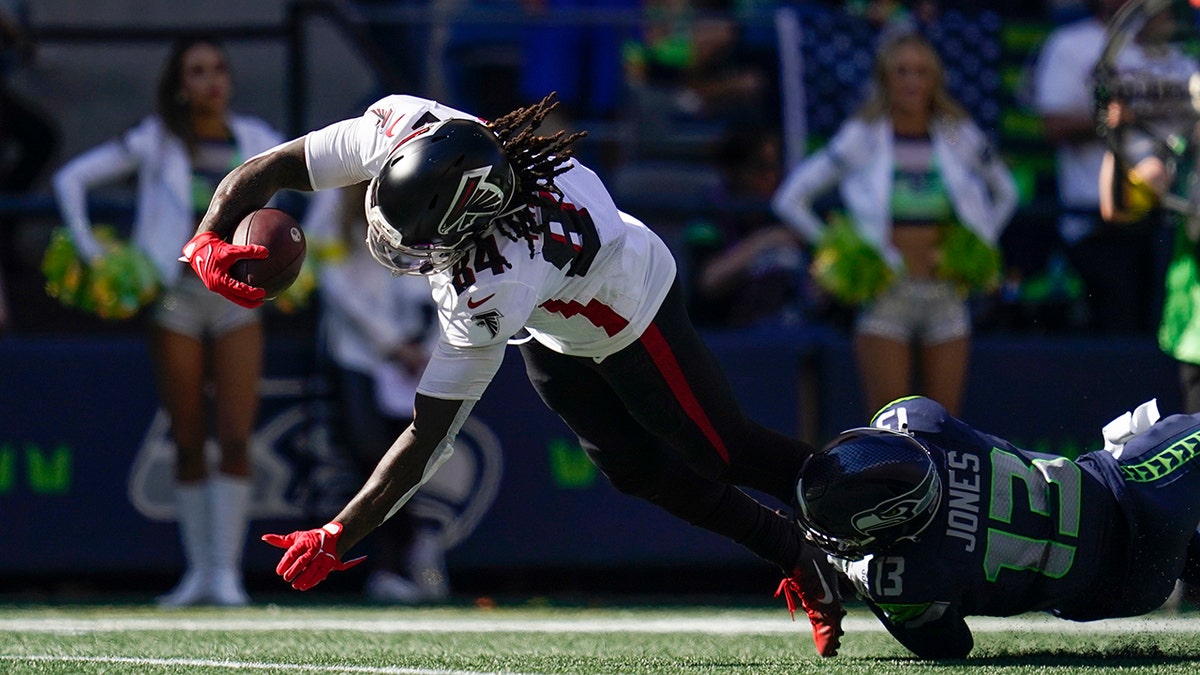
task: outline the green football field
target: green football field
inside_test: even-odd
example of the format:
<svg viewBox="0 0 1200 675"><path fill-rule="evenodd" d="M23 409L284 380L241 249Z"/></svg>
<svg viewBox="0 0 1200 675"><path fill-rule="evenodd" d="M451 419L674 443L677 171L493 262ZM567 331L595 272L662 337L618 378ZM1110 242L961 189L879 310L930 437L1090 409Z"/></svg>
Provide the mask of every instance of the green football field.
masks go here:
<svg viewBox="0 0 1200 675"><path fill-rule="evenodd" d="M977 647L968 661L930 663L914 660L860 607L851 607L841 656L821 660L813 650L807 622L800 615L794 624L780 606L666 606L568 605L541 600L431 608L409 608L288 602L284 605L260 604L250 608L161 610L145 605L0 605L0 673L202 673L352 673L421 675L544 674L722 674L891 673L1195 673L1200 670L1200 614L1152 615L1143 618L1076 624L1035 615L1012 619L973 619Z"/></svg>

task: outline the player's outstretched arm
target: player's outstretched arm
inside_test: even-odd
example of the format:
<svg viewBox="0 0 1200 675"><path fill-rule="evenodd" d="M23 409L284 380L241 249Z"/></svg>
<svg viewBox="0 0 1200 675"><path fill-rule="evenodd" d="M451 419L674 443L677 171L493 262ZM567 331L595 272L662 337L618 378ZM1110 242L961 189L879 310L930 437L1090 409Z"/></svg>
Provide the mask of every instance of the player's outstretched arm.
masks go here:
<svg viewBox="0 0 1200 675"><path fill-rule="evenodd" d="M322 528L283 535L264 534L263 541L286 550L277 568L277 573L299 590L307 590L323 580L329 572L345 569L357 563L359 559L342 563L343 555L354 545L396 512L431 475L450 452L450 443L472 406L470 402L437 399L417 394L414 422L395 441L359 492L331 522Z"/></svg>
<svg viewBox="0 0 1200 675"><path fill-rule="evenodd" d="M442 400L420 394L416 396L414 421L397 439L378 464L362 488L336 518L345 526L344 536L339 545L339 553L343 553L394 514L428 478L427 468L436 468L435 463L448 455L450 445L472 404L458 400Z"/></svg>

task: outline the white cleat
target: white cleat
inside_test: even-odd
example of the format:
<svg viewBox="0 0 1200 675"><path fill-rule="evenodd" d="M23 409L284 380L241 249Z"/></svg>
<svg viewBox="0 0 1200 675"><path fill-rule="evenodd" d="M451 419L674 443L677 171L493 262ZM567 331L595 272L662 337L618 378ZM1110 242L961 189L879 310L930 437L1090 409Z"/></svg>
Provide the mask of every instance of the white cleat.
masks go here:
<svg viewBox="0 0 1200 675"><path fill-rule="evenodd" d="M165 608L173 608L208 604L211 599L211 587L209 574L205 571L189 569L185 573L178 584L172 590L156 599L158 606Z"/></svg>
<svg viewBox="0 0 1200 675"><path fill-rule="evenodd" d="M412 546L408 561L410 574L420 590L425 600L429 602L443 602L451 595L443 548L437 535L422 532L417 534Z"/></svg>
<svg viewBox="0 0 1200 675"><path fill-rule="evenodd" d="M228 569L219 569L213 573L210 591L212 604L228 607L240 607L250 604L250 599L243 586L241 576L236 570Z"/></svg>
<svg viewBox="0 0 1200 675"><path fill-rule="evenodd" d="M371 573L366 581L365 594L369 600L382 603L411 605L420 603L424 600L424 596L417 584L397 574L382 570L378 570Z"/></svg>

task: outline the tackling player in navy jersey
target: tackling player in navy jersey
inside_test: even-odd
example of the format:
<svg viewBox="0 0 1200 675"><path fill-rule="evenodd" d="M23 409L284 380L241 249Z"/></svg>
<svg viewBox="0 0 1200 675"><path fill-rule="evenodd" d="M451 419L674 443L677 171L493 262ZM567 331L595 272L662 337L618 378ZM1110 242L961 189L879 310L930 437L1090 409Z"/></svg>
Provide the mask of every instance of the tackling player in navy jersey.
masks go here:
<svg viewBox="0 0 1200 675"><path fill-rule="evenodd" d="M687 316L673 258L665 243L640 221L618 210L598 176L572 159L571 145L579 136L535 134L553 104L553 96L489 123L426 99L393 94L371 105L361 116L335 123L251 159L225 177L185 255L209 288L237 303L261 304L263 292L231 279L226 271L235 259L263 255L257 248L231 246L223 240L247 212L263 205L279 189L319 190L367 182L367 243L376 259L395 273L428 276L443 333L419 384L413 424L399 437L360 491L333 521L318 529L264 537L287 551L276 570L298 590L310 589L331 571L350 567L341 555L402 506L448 456L454 437L498 369L510 338L524 331L531 337L520 346L530 380L542 398L577 434L583 448L618 490L653 502L683 520L732 539L786 571L781 590L799 591L821 655L836 654L843 612L826 556L807 544L795 520L755 500L736 486L749 486L790 504L799 468L814 448L752 422L742 411L726 379Z"/></svg>
<svg viewBox="0 0 1200 675"><path fill-rule="evenodd" d="M804 464L797 486L797 516L810 539L825 550L892 635L922 658L964 658L974 643L964 617L972 615L1006 616L1044 610L1062 618L1079 621L1139 615L1161 607L1179 578L1193 582L1200 553L1195 523L1200 522L1200 415L1173 415L1160 420L1153 400L1104 427L1106 449L1085 454L1075 460L1027 451L968 426L932 400L917 397L898 400L879 411L869 427L847 430Z"/></svg>

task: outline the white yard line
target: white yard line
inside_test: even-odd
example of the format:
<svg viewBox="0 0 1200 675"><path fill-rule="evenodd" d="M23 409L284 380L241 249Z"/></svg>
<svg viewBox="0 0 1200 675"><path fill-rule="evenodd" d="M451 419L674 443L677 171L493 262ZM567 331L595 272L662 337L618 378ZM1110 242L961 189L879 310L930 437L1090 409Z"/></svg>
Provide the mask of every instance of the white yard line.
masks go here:
<svg viewBox="0 0 1200 675"><path fill-rule="evenodd" d="M500 673L472 671L396 667L379 667L336 665L311 665L220 660L152 658L39 655L22 656L9 655L0 655L0 665L6 662L29 663L70 663L120 665L140 667L153 666L162 666L176 668L214 668L240 670L280 672L288 671L342 673L359 673L371 675L501 675ZM502 675L518 675L510 672Z"/></svg>
<svg viewBox="0 0 1200 675"><path fill-rule="evenodd" d="M794 622L783 618L724 615L717 611L710 617L588 617L526 618L494 616L439 618L435 617L323 618L308 613L294 618L260 617L235 618L227 616L174 618L167 613L151 617L107 617L85 618L42 617L0 619L0 631L75 634L98 632L148 631L345 631L371 633L449 632L474 633L514 632L527 633L645 633L748 634L786 634L808 628L802 613ZM1065 621L1042 615L1027 615L1013 618L972 617L968 621L973 632L1020 631L1115 634L1200 632L1200 618L1151 616L1080 623ZM867 617L847 617L843 625L847 632L876 632L884 630L877 620Z"/></svg>
<svg viewBox="0 0 1200 675"><path fill-rule="evenodd" d="M528 618L481 615L477 617L433 617L323 618L308 612L296 617L174 617L167 613L152 617L103 617L91 618L37 617L0 619L0 632L71 634L142 631L338 631L373 633L431 632L616 633L783 634L808 630L803 614L794 623L784 618L732 615L716 611L709 617L649 617L629 616ZM273 663L247 661L40 654L0 654L0 671L6 671L5 664L63 663L139 667L157 666L200 671L207 669L309 673L356 673L366 675L521 675L513 673L398 667ZM1111 634L1164 633L1200 633L1200 618L1154 616L1085 623L1062 621L1043 615L1028 615L1017 618L971 618L971 629L978 633L1005 631ZM848 633L882 631L880 624L871 617L847 617L844 626Z"/></svg>

